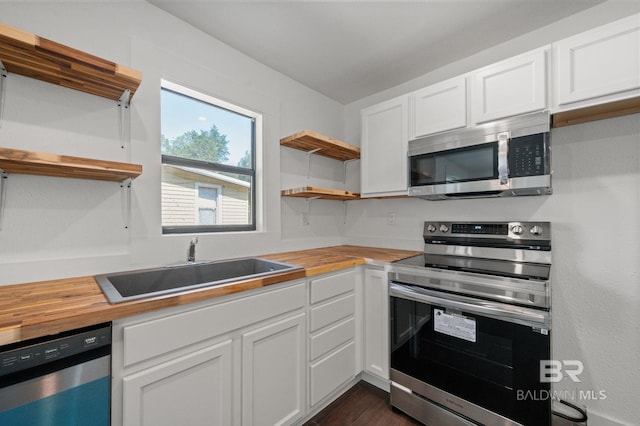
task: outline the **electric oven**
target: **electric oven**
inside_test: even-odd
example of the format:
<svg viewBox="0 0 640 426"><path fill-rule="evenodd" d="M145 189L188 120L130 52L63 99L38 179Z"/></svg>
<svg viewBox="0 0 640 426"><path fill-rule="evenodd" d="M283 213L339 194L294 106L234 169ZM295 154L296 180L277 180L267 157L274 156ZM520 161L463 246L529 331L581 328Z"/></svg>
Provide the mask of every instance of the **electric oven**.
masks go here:
<svg viewBox="0 0 640 426"><path fill-rule="evenodd" d="M390 289L390 352L391 404L428 425L521 425L542 426L551 424L551 403L549 399L531 397L550 391L550 384L540 378L540 362L551 359L550 283L551 249L550 226L548 222L461 223L457 222L426 222L424 228L425 254L393 263L389 273Z"/></svg>

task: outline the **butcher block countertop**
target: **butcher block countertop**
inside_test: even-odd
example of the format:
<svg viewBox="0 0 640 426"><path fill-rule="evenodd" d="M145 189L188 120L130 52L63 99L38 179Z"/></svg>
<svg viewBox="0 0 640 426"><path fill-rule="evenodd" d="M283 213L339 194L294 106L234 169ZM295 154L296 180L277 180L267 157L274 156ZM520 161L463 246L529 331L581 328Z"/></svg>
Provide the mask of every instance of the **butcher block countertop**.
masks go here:
<svg viewBox="0 0 640 426"><path fill-rule="evenodd" d="M305 269L297 270L210 288L204 288L110 305L92 276L79 277L4 286L0 286L0 345L8 344L122 318L169 307L177 306L288 281L329 272L367 263L386 263L420 254L422 252L355 246L337 246L264 255L258 257L300 266Z"/></svg>

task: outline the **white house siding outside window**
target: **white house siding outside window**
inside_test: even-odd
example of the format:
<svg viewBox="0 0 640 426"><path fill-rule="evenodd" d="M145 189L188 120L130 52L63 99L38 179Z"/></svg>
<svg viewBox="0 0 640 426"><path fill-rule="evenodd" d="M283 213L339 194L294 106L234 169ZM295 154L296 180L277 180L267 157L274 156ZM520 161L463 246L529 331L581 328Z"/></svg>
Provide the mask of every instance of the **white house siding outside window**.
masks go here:
<svg viewBox="0 0 640 426"><path fill-rule="evenodd" d="M163 80L161 92L161 134L162 168L161 196L163 234L255 230L256 146L256 131L257 114L212 97Z"/></svg>

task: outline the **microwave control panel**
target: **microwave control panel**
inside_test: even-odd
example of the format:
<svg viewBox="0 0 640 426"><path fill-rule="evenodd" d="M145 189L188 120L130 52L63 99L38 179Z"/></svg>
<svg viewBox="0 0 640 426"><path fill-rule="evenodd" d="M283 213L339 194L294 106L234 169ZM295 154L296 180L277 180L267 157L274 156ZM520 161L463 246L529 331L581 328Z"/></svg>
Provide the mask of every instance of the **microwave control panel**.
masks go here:
<svg viewBox="0 0 640 426"><path fill-rule="evenodd" d="M509 150L508 154L509 172L509 177L517 177L536 176L549 174L549 164L548 133L541 133L532 135L514 138L509 141Z"/></svg>

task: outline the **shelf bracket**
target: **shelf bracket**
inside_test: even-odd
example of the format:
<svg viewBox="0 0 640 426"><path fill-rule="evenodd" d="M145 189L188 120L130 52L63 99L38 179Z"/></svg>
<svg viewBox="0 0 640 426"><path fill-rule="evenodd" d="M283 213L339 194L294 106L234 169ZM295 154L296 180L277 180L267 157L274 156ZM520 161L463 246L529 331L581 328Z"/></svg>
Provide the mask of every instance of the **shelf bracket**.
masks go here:
<svg viewBox="0 0 640 426"><path fill-rule="evenodd" d="M119 109L119 118L118 122L119 128L119 132L121 144L121 148L124 149L126 144L128 147L130 140L130 103L131 93L129 89L126 89L121 96L117 102Z"/></svg>
<svg viewBox="0 0 640 426"><path fill-rule="evenodd" d="M3 113L4 109L5 89L5 80L8 75L7 70L0 59L0 128L2 125Z"/></svg>
<svg viewBox="0 0 640 426"><path fill-rule="evenodd" d="M317 196L316 197L312 197L306 198L306 210L307 211L303 212L302 221L304 226L308 226L310 223L310 208L311 200L315 200L320 198L322 197Z"/></svg>
<svg viewBox="0 0 640 426"><path fill-rule="evenodd" d="M317 148L310 151L307 151L305 152L306 156L306 165L307 177L307 181L309 180L310 176L310 161L311 155L321 150L321 148Z"/></svg>
<svg viewBox="0 0 640 426"><path fill-rule="evenodd" d="M8 174L2 169L0 169L0 231L2 228L3 219L6 202L6 191Z"/></svg>
<svg viewBox="0 0 640 426"><path fill-rule="evenodd" d="M131 189L132 179L128 178L121 182L120 186L122 189L121 197L122 213L123 220L125 229L128 229L130 220L131 212Z"/></svg>
<svg viewBox="0 0 640 426"><path fill-rule="evenodd" d="M346 192L347 188L347 165L352 162L359 160L360 159L353 159L351 160L347 160L343 161L343 183L344 189Z"/></svg>
<svg viewBox="0 0 640 426"><path fill-rule="evenodd" d="M346 225L347 221L347 201L343 201L343 224Z"/></svg>

